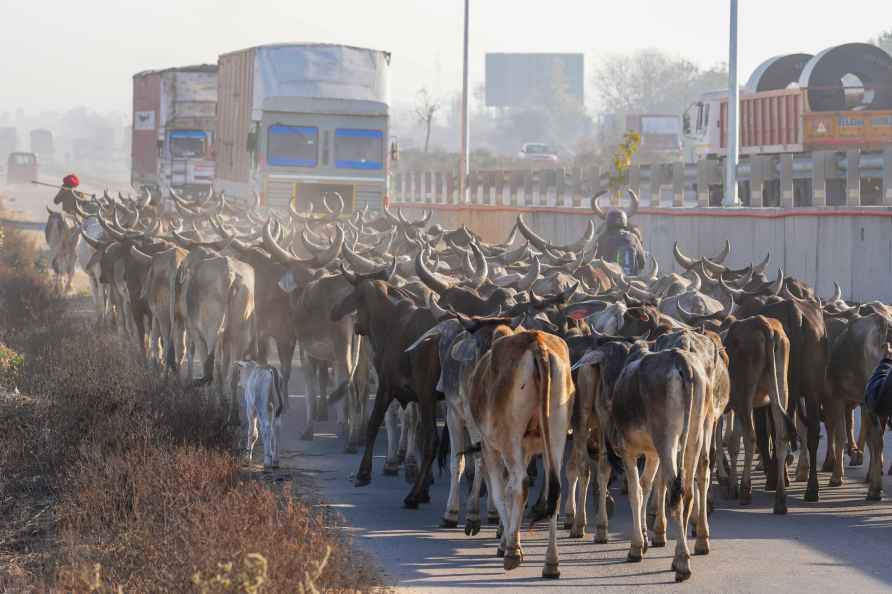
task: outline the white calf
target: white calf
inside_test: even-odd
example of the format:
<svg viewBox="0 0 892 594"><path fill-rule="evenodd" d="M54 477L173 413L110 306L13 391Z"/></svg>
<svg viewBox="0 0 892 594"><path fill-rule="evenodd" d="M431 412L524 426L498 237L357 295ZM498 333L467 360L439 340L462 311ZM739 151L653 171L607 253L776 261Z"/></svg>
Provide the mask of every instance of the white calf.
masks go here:
<svg viewBox="0 0 892 594"><path fill-rule="evenodd" d="M246 438L245 449L246 462L251 463L253 448L257 440L259 423L259 434L263 441L264 455L264 467L276 469L279 465L279 438L281 422L280 416L285 407L285 397L280 374L276 368L268 365L261 365L253 361L238 361L233 364L239 371L238 387L244 389L244 402L245 406L243 426Z"/></svg>

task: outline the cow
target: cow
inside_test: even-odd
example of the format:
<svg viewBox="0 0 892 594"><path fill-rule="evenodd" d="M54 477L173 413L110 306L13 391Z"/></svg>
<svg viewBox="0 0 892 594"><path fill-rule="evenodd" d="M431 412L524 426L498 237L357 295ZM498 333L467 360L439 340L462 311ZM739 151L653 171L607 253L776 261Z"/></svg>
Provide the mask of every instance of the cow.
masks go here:
<svg viewBox="0 0 892 594"><path fill-rule="evenodd" d="M542 454L546 477L545 485L547 504L544 516L549 520L549 537L542 577L555 579L560 576L556 535L561 486L560 475L575 391L572 381L568 347L561 338L538 331L513 330L503 325L493 329L494 338L491 349L481 356L477 342L470 336L454 345L453 354L461 360L470 361L480 357L470 378L471 391L469 396L471 412L480 429L482 453L489 480L490 494L499 512L503 531L497 554L504 557L503 568L508 571L517 568L524 559L518 535L528 492L527 468L534 455Z"/></svg>
<svg viewBox="0 0 892 594"><path fill-rule="evenodd" d="M830 392L824 402L827 419L841 419L845 409L864 403L864 390L877 364L883 357L883 346L892 336L892 319L882 315L874 313L852 321L837 340L834 346L829 367ZM871 452L867 476L869 485L867 499L871 501L879 501L882 493L883 425L867 407L862 406L862 426L865 431L867 445ZM842 423L837 422L829 426L831 438L828 442L835 454L833 471L831 477L832 484L842 484L842 446L846 442L845 427Z"/></svg>
<svg viewBox="0 0 892 594"><path fill-rule="evenodd" d="M411 352L404 352L415 340L436 324L436 320L429 310L417 307L409 296L384 282L392 278L396 265L395 257L390 269L364 275L351 273L342 266L342 274L353 289L331 309L330 319L336 322L356 312L355 332L370 340L378 382L378 388L373 410L368 422L365 449L355 480L356 487L366 486L371 480L372 456L377 433L392 399L398 399L403 406L416 401L419 409L421 466L412 489L404 500L404 507L415 509L421 503L430 502L429 479L435 451L435 420L436 402L443 397L435 388L440 372L439 360L435 345L423 345Z"/></svg>
<svg viewBox="0 0 892 594"><path fill-rule="evenodd" d="M66 293L70 290L77 262L78 248L80 240L80 225L71 221L61 213L52 210L47 207L48 217L45 229L45 238L50 251L50 268L54 272L58 289Z"/></svg>
<svg viewBox="0 0 892 594"><path fill-rule="evenodd" d="M157 359L161 365L166 367L175 373L179 372L182 359L185 353L185 322L182 312L178 311L176 305L177 286L176 281L178 268L188 253L180 248L172 247L148 257L151 261L143 281L141 297L147 304L151 314L150 351ZM159 341L162 349L156 348Z"/></svg>
<svg viewBox="0 0 892 594"><path fill-rule="evenodd" d="M754 409L769 407L774 431L772 436L774 449L773 456L769 453L768 438L764 432L759 434L759 443L768 476L768 488L775 490L774 514L785 514L787 510L785 492L786 466L784 462L786 441L792 440L795 448L796 431L795 424L787 413L788 403L788 387L787 380L790 352L790 344L780 321L762 316L754 316L731 324L723 340L728 355L731 386L730 403L736 417L731 443L728 488L729 496L736 498L738 494L736 478L737 449L742 429L745 454L744 466L739 495L742 504L750 504L752 500L751 475L756 434L753 417Z"/></svg>
<svg viewBox="0 0 892 594"><path fill-rule="evenodd" d="M690 554L687 544L687 525L696 501L698 512L696 521L697 537L695 552L700 555L709 553L709 531L705 504L710 482L709 451L716 420L723 411L726 403L711 399L707 370L694 353L675 348L651 352L646 342L639 341L630 347L610 342L607 348L593 349L577 362L576 367L606 362L615 369L621 364L622 368L611 390L602 385L598 400L607 440L622 459L628 481L633 519L632 541L628 557L629 562L640 562L648 548L644 521L645 509L657 472L661 472L661 483L669 489L669 508L675 521L678 539L672 566L677 582L690 578ZM602 502L599 510L597 542L606 540L606 507L603 503L610 472L609 465L602 463L603 473L599 473ZM658 517L654 527L654 546L665 545L664 495L658 487L656 503ZM637 462L642 455L645 459L644 471L640 478ZM695 473L698 492L694 493Z"/></svg>
<svg viewBox="0 0 892 594"><path fill-rule="evenodd" d="M281 416L286 407L287 394L281 376L276 368L268 365L259 364L254 361L235 361L231 367L239 374L237 386L244 390L244 412L243 423L245 434L245 462L251 464L253 451L258 435L258 427L264 450L264 467L274 469L279 467L279 448Z"/></svg>

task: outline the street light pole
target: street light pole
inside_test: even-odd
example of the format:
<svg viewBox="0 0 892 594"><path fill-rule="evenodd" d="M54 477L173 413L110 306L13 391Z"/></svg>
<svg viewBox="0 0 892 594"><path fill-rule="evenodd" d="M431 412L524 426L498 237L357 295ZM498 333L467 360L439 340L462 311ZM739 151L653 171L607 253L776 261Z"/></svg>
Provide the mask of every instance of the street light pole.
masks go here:
<svg viewBox="0 0 892 594"><path fill-rule="evenodd" d="M469 167L469 73L469 0L464 0L464 26L463 49L463 74L461 116L461 151L459 167L459 202L464 203L468 202L467 187L467 182Z"/></svg>
<svg viewBox="0 0 892 594"><path fill-rule="evenodd" d="M739 147L739 108L740 102L738 78L738 0L730 0L730 26L729 59L727 145L725 196L723 200L723 206L739 206L737 179L737 171Z"/></svg>

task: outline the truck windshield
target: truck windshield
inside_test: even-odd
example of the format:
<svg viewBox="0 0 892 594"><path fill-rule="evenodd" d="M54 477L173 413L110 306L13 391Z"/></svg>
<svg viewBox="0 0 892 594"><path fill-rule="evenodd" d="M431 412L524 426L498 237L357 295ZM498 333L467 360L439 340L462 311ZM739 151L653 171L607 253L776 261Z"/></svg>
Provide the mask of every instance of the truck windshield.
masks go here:
<svg viewBox="0 0 892 594"><path fill-rule="evenodd" d="M335 134L335 164L337 168L375 170L383 170L384 148L384 136L382 131L378 130L344 129L336 129Z"/></svg>
<svg viewBox="0 0 892 594"><path fill-rule="evenodd" d="M207 133L199 130L179 130L170 132L170 151L171 157L176 159L193 158L201 158L205 156L207 152Z"/></svg>
<svg viewBox="0 0 892 594"><path fill-rule="evenodd" d="M267 159L269 164L273 166L316 167L318 159L318 128L312 127L303 127L280 125L269 126L268 133L268 144Z"/></svg>

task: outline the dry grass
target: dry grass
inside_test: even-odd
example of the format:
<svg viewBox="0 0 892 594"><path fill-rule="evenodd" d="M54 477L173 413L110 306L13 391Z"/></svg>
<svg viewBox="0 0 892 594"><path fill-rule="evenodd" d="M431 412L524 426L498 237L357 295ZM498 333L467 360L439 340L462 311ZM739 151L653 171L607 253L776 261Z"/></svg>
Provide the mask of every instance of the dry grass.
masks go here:
<svg viewBox="0 0 892 594"><path fill-rule="evenodd" d="M0 256L0 339L25 357L17 378L23 392L34 396L0 393L0 591L149 592L231 592L370 591L381 582L373 566L355 554L348 541L321 516L290 495L290 484L273 489L257 480L243 480L235 454L236 436L217 397L185 387L144 365L128 344L109 333L101 334L83 318L71 315L67 302L55 294L22 253L18 265L9 267Z"/></svg>

